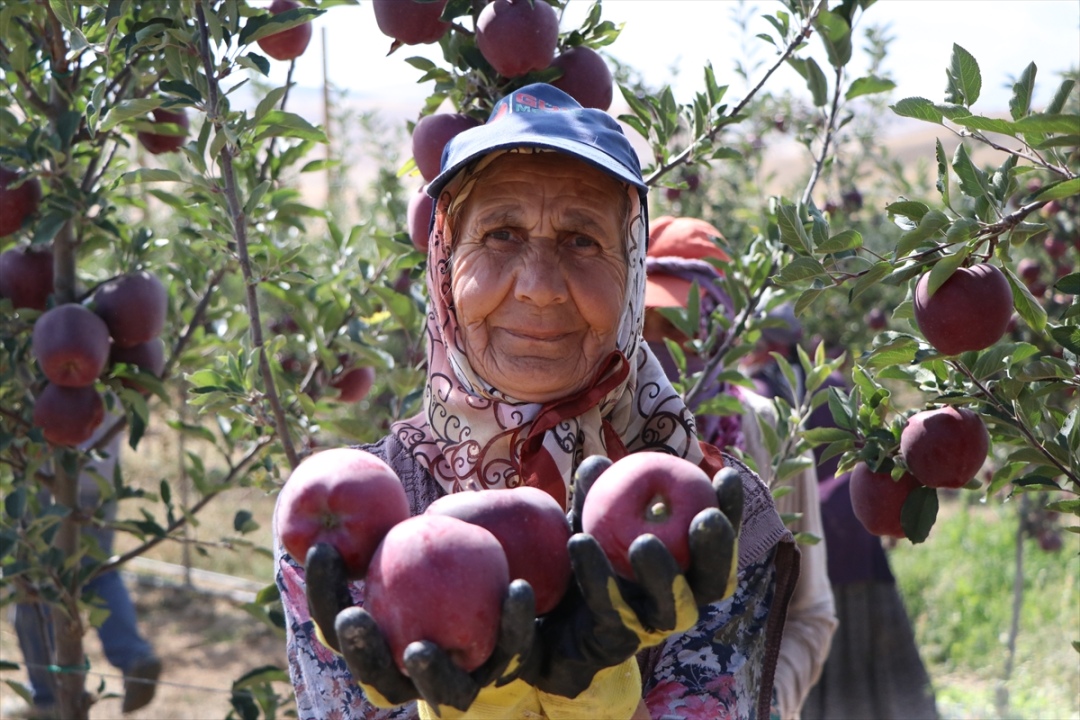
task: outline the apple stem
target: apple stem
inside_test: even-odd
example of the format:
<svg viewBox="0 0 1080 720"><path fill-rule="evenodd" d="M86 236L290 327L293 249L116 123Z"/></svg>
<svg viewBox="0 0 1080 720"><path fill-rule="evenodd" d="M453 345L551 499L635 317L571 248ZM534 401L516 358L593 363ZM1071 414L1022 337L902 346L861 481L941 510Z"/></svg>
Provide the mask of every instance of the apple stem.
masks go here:
<svg viewBox="0 0 1080 720"><path fill-rule="evenodd" d="M666 500L662 495L656 494L649 502L645 517L646 520L652 522L659 522L667 519L670 515L670 509Z"/></svg>

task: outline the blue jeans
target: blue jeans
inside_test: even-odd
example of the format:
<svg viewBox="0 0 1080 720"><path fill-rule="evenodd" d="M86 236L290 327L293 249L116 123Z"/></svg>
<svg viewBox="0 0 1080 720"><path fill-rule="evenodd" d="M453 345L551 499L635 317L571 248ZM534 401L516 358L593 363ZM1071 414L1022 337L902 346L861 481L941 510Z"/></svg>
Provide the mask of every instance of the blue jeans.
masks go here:
<svg viewBox="0 0 1080 720"><path fill-rule="evenodd" d="M109 663L123 672L128 671L136 661L153 654L152 646L138 632L135 607L119 574L114 571L100 575L83 587L83 599L109 609L109 616L97 630L105 655ZM51 615L49 606L42 603L20 603L15 606L15 625L19 644L27 670L35 706L55 703L54 675L47 667L54 663ZM111 554L113 530L87 526L83 533L94 538L104 553ZM106 508L105 518L110 521L115 518L115 503L110 503Z"/></svg>

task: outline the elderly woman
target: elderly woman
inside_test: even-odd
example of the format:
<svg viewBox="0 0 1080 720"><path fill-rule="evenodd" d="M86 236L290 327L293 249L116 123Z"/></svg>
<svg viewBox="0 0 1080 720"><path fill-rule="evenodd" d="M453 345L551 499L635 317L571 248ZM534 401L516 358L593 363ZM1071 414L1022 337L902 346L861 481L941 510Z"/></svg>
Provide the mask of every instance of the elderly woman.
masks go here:
<svg viewBox="0 0 1080 720"><path fill-rule="evenodd" d="M589 588L609 586L589 579L582 563L575 564L577 606L536 620L536 648L512 675L486 679L466 717L567 717L678 718L767 717L774 669L788 600L798 571L798 555L763 483L741 463L696 439L694 420L642 339L648 223L646 193L636 155L616 122L603 112L584 108L554 87L534 83L498 101L487 123L456 136L444 151L443 170L427 190L435 199L428 254L427 384L421 413L394 425L388 437L362 448L384 459L399 475L417 515L440 496L473 487L491 490L537 485L571 509L575 474L585 458L602 456L615 460L635 451L664 451L700 465L711 477L726 465L738 470L745 499L733 594L695 609L688 629L656 631L656 624L625 609L643 607L614 593L619 612L603 612ZM304 559L290 557L278 547L277 579L286 615L288 655L300 718L405 718L428 714L424 702L400 702L400 698L430 698L430 678L383 677L379 664L362 662L369 646L343 637L344 660L321 644L310 613L334 587L305 588ZM627 598L647 596L656 589L630 588L618 581ZM360 602L360 583L353 583L345 600ZM325 639L334 624L324 618L317 625ZM625 628L611 617L636 627L628 646ZM649 596L653 608L677 601ZM396 693L415 682L421 692Z"/></svg>

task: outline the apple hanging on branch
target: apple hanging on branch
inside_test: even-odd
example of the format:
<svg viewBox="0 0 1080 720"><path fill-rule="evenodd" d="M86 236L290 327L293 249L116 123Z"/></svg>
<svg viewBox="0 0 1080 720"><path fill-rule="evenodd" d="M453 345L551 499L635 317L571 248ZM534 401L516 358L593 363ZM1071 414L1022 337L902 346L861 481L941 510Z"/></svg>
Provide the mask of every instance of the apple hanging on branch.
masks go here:
<svg viewBox="0 0 1080 720"><path fill-rule="evenodd" d="M26 308L43 311L47 308L48 297L52 294L54 282L53 255L49 249L39 249L29 246L21 248L12 248L0 254L0 297L11 299L14 308Z"/></svg>
<svg viewBox="0 0 1080 720"><path fill-rule="evenodd" d="M849 489L853 512L868 532L874 535L901 538L906 538L901 518L903 506L912 492L922 486L912 473L904 473L899 480L894 480L889 472L873 472L866 463L860 462L853 468L849 484Z"/></svg>
<svg viewBox="0 0 1080 720"><path fill-rule="evenodd" d="M900 453L908 470L923 485L934 488L961 488L974 479L985 461L989 450L989 434L980 416L972 410L948 406L939 409L922 411L910 417L901 434Z"/></svg>
<svg viewBox="0 0 1080 720"><path fill-rule="evenodd" d="M395 48L398 43L406 45L428 44L436 42L450 29L450 24L440 19L448 0L425 1L421 0L373 0L372 5L379 30L385 35L395 40Z"/></svg>
<svg viewBox="0 0 1080 720"><path fill-rule="evenodd" d="M85 387L93 384L102 373L108 361L110 350L109 332L105 322L84 306L72 303L58 306L44 313L35 321L32 333L31 350L45 376L55 385L67 387Z"/></svg>
<svg viewBox="0 0 1080 720"><path fill-rule="evenodd" d="M124 348L148 342L161 335L165 323L168 304L168 295L164 286L156 276L146 270L124 275L105 283L96 290L93 296L94 311L103 319L115 344Z"/></svg>
<svg viewBox="0 0 1080 720"><path fill-rule="evenodd" d="M494 0L483 7L476 24L476 45L481 54L496 72L507 78L519 77L531 72L546 69L553 61L558 39L558 18L553 8L544 0Z"/></svg>
<svg viewBox="0 0 1080 720"><path fill-rule="evenodd" d="M104 420L105 409L103 399L93 385L78 387L66 387L50 382L35 399L32 421L35 426L42 429L45 439L54 445L74 447L89 440Z"/></svg>
<svg viewBox="0 0 1080 720"><path fill-rule="evenodd" d="M256 41L261 50L267 55L274 59L281 61L291 61L303 55L309 44L312 34L312 28L310 20L290 28L268 35L261 37ZM268 8L270 15L278 15L302 6L294 0L274 0Z"/></svg>
<svg viewBox="0 0 1080 720"><path fill-rule="evenodd" d="M914 315L919 330L930 344L943 355L955 355L963 352L982 350L996 343L1005 333L1013 311L1013 295L1008 280L997 267L987 264L979 264L964 268L958 268L931 294L930 287L932 272L926 273L917 282L914 295Z"/></svg>
<svg viewBox="0 0 1080 720"><path fill-rule="evenodd" d="M22 174L9 168L0 165L0 238L9 235L20 229L26 219L37 211L41 198L41 186L36 177L31 177L18 184Z"/></svg>
<svg viewBox="0 0 1080 720"><path fill-rule="evenodd" d="M137 138L146 150L152 154L156 155L178 151L183 146L189 131L189 120L184 109L173 111L159 108L152 111L155 130L140 130L137 134Z"/></svg>

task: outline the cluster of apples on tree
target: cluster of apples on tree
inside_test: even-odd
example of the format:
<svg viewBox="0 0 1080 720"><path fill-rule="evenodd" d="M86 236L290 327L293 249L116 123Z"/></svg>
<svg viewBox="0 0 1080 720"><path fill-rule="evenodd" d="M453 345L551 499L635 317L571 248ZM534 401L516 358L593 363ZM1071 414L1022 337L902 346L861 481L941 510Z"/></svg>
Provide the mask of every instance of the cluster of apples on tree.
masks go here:
<svg viewBox="0 0 1080 720"><path fill-rule="evenodd" d="M488 101L519 84L534 80L543 80L564 91L585 107L608 110L613 98L613 77L603 57L593 48L582 44L565 47L559 52L559 21L553 6L543 0L493 0L475 11L472 32L453 21L457 17L447 17L447 12L461 12L460 3L448 5L447 0L420 3L416 0L374 0L373 7L379 30L393 40L391 52L402 46L439 42L453 32L456 53L476 82L486 85L490 95ZM420 117L412 131L412 152L415 165L426 184L439 173L442 153L448 141L461 132L480 124L487 107L480 101L474 107L462 108L455 112L437 112ZM407 229L412 243L421 252L426 252L433 200L422 187L409 199Z"/></svg>
<svg viewBox="0 0 1080 720"><path fill-rule="evenodd" d="M397 665L405 673L409 645L419 641L434 642L468 673L489 659L497 642L503 600L511 581L524 580L532 590L538 617L557 608L572 580L570 553L571 525L560 504L544 490L527 486L496 490L465 490L440 497L422 513L410 517L409 502L395 472L380 459L364 450L343 448L320 451L306 458L289 477L277 501L275 520L284 548L302 563L319 543L328 543L340 553L348 579L364 581L364 607L378 623ZM691 462L664 453L644 452L630 455L614 463L602 457L587 458L581 470L591 475L578 486L587 489L581 512L582 531L595 537L618 576L635 579L629 548L637 538L650 533L661 540L684 572L691 564L690 526L704 511L719 507L718 492L707 474ZM454 598L453 602L432 613L432 598Z"/></svg>

